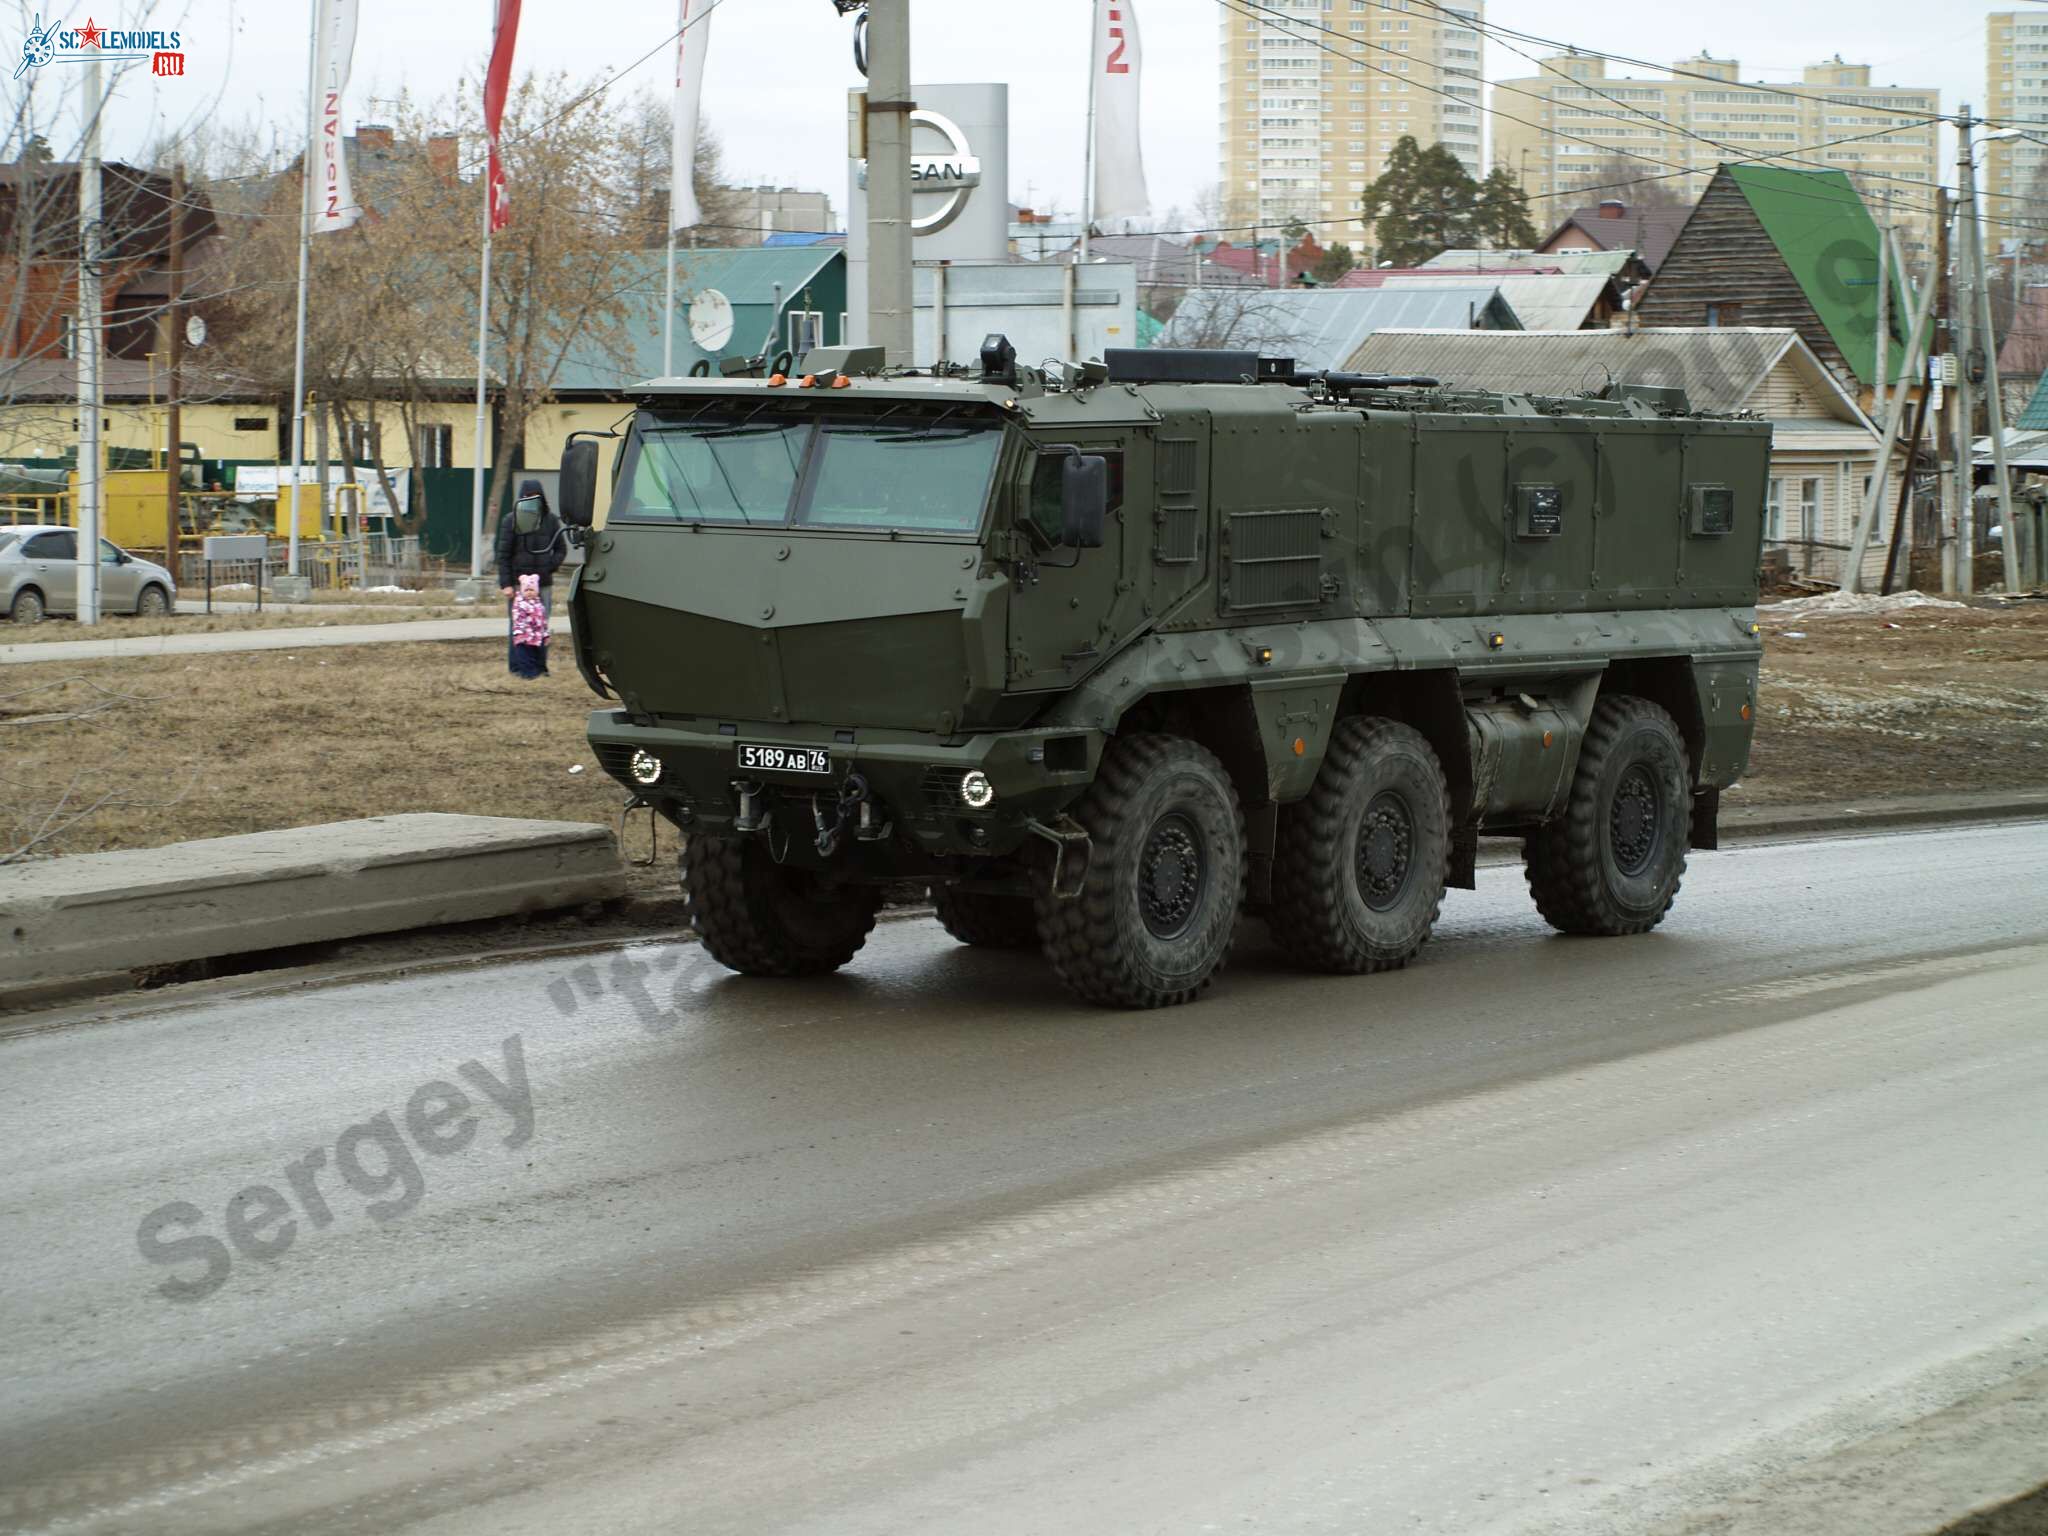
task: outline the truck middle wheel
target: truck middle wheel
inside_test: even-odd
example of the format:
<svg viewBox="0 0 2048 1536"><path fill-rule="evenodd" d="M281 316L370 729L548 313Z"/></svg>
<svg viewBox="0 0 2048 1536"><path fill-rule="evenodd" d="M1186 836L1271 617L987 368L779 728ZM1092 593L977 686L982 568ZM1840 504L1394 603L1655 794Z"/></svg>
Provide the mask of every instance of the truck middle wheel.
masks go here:
<svg viewBox="0 0 2048 1536"><path fill-rule="evenodd" d="M1039 929L1046 956L1066 986L1089 1001L1137 1009L1188 1002L1207 986L1227 959L1244 892L1246 866L1241 808L1231 778L1214 754L1191 740L1167 735L1138 735L1114 741L1105 752L1098 778L1072 812L1090 834L1092 850L1081 894L1068 901L1043 892L1036 898Z"/></svg>
<svg viewBox="0 0 2048 1536"><path fill-rule="evenodd" d="M1441 908L1450 851L1448 796L1441 764L1424 736L1407 725L1377 717L1339 721L1315 783L1306 799L1283 809L1274 859L1271 931L1281 950L1299 964L1331 973L1357 974L1403 967L1427 941Z"/></svg>

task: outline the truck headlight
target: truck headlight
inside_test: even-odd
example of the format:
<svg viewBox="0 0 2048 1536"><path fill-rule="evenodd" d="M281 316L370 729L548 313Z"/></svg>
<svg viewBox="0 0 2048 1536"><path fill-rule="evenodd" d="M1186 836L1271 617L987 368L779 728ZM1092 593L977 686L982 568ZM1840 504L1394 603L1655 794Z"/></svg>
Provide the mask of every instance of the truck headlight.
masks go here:
<svg viewBox="0 0 2048 1536"><path fill-rule="evenodd" d="M986 774L978 770L966 773L961 780L960 794L963 801L970 809L981 810L992 804L995 797L993 786Z"/></svg>
<svg viewBox="0 0 2048 1536"><path fill-rule="evenodd" d="M629 770L634 782L643 785L652 785L660 779L664 766L659 758L644 750L636 750L630 761Z"/></svg>

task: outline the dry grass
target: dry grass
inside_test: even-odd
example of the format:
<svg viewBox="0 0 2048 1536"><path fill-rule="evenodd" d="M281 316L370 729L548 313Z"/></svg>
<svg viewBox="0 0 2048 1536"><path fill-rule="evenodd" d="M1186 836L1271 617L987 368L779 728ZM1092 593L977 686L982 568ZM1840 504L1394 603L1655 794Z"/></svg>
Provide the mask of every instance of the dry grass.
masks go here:
<svg viewBox="0 0 2048 1536"><path fill-rule="evenodd" d="M583 735L587 712L595 704L563 643L553 646L551 676L530 682L508 675L502 641L404 644L10 666L0 676L0 841L10 850L43 831L42 853L86 853L407 811L443 811L612 823L624 794L593 762ZM672 867L649 888L672 889Z"/></svg>
<svg viewBox="0 0 2048 1536"><path fill-rule="evenodd" d="M0 672L0 852L41 836L38 854L84 853L397 812L432 810L614 823L623 792L594 766L582 733L593 700L558 639L550 677L530 683L509 676L497 640L12 665ZM1975 610L1894 621L1841 618L1766 625L1805 630L1805 640L1770 633L1753 772L1739 792L1743 803L1787 803L1916 791L2040 787L2048 732L2048 603L2010 612ZM661 864L633 876L638 891L673 894L673 831L665 832Z"/></svg>
<svg viewBox="0 0 2048 1536"><path fill-rule="evenodd" d="M477 605L456 605L451 601L374 604L366 598L363 606L323 605L331 611L317 613L266 608L263 612L219 611L212 615L180 615L159 620L122 615L108 615L102 624L88 628L68 619L54 618L35 625L0 624L0 645L48 643L92 639L113 639L241 631L246 630L372 624L469 617L504 623L500 600Z"/></svg>

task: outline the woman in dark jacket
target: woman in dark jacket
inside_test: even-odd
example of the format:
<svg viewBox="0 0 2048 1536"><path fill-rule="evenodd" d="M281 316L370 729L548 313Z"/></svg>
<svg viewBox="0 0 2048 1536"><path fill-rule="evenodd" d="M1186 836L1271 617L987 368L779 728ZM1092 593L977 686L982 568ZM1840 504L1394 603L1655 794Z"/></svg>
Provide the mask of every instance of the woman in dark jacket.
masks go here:
<svg viewBox="0 0 2048 1536"><path fill-rule="evenodd" d="M551 615L551 578L566 556L568 542L565 526L549 505L539 481L532 479L523 480L513 510L501 520L496 539L496 557L501 591L507 600L509 621L521 576L534 576L538 578L539 598L544 612ZM519 676L539 675L521 656L515 633L508 651L508 667ZM546 670L542 660L538 672Z"/></svg>

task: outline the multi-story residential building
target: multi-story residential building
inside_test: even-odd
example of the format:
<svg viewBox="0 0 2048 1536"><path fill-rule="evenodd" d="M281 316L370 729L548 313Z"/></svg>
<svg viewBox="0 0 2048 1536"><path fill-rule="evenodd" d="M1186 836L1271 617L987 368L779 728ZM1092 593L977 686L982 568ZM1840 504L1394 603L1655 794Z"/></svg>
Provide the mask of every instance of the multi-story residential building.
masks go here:
<svg viewBox="0 0 2048 1536"><path fill-rule="evenodd" d="M1479 36L1484 0L1264 0L1254 14L1223 6L1220 37L1221 209L1232 226L1307 223L1325 240L1344 236L1329 220L1355 217L1361 194L1381 172L1393 146L1406 134L1425 146L1442 141L1475 176L1483 174Z"/></svg>
<svg viewBox="0 0 2048 1536"><path fill-rule="evenodd" d="M1981 111L1999 125L2019 123L2048 124L2048 14L2021 11L1994 13L1987 17L1987 91ZM1988 217L2037 224L2048 223L2048 183L2041 174L2048 161L2048 149L2036 139L1991 139L1983 145L1983 165L1979 183ZM2007 225L1993 225L1986 240L2018 235L2020 231Z"/></svg>
<svg viewBox="0 0 2048 1536"><path fill-rule="evenodd" d="M734 245L763 243L770 235L781 233L815 233L837 229L830 197L825 193L794 188L763 185L736 189L733 221L739 228L719 232L716 243Z"/></svg>
<svg viewBox="0 0 2048 1536"><path fill-rule="evenodd" d="M1664 177L1687 200L1696 199L1719 163L1752 161L1847 172L1874 213L1895 223L1909 259L1931 248L1938 158L1936 125L1941 103L1934 87L1872 86L1869 66L1835 59L1806 67L1800 83L1742 82L1737 61L1704 55L1676 62L1668 79L1611 75L1602 56L1571 52L1542 59L1537 76L1496 83L1492 95L1492 163L1510 168L1541 207L1598 202L1600 186L1623 176Z"/></svg>

